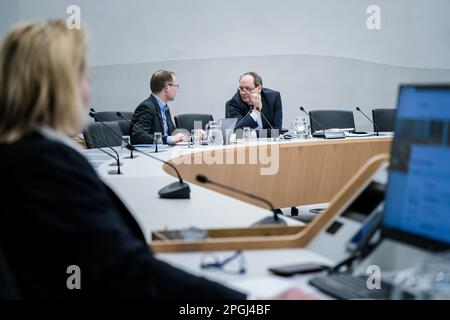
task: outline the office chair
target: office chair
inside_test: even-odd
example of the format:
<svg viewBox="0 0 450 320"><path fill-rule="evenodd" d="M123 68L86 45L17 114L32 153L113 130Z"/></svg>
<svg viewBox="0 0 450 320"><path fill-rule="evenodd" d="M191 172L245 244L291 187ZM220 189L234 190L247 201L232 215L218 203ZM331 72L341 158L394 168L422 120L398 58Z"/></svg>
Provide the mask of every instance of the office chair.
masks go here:
<svg viewBox="0 0 450 320"><path fill-rule="evenodd" d="M89 123L83 131L83 135L88 149L97 148L102 148L106 147L102 142L106 143L110 146L122 146L122 141L120 137L122 136L122 132L118 121L113 121L111 122L104 122L106 123L95 122ZM112 130L108 130L104 125L108 126ZM114 135L111 131L115 131L117 135ZM96 138L99 138L98 142Z"/></svg>
<svg viewBox="0 0 450 320"><path fill-rule="evenodd" d="M104 122L117 121L123 120L121 117L117 116L116 111L106 111L104 112L98 112L96 113L97 119L94 120L98 121L99 120ZM133 116L133 112L121 112L122 116L131 121L131 120Z"/></svg>
<svg viewBox="0 0 450 320"><path fill-rule="evenodd" d="M22 299L22 296L15 278L11 270L1 247L0 248L0 300L17 300Z"/></svg>
<svg viewBox="0 0 450 320"><path fill-rule="evenodd" d="M201 121L202 123L202 129L204 130L206 125L209 121L213 121L213 116L209 114L181 114L174 117L175 124L178 129L185 129L189 132L194 129L194 122L197 121Z"/></svg>
<svg viewBox="0 0 450 320"><path fill-rule="evenodd" d="M130 122L129 122L125 120L118 120L120 121L115 121L117 122L119 126L123 136L130 136L131 138L131 126Z"/></svg>
<svg viewBox="0 0 450 320"><path fill-rule="evenodd" d="M310 116L311 132L319 131L323 129L337 128L341 129L348 128L355 128L354 117L352 111L334 110L315 110L309 112ZM312 120L313 117L316 121Z"/></svg>
<svg viewBox="0 0 450 320"><path fill-rule="evenodd" d="M231 118L231 116L229 110L228 105L230 101L230 100L226 102L225 107L225 118Z"/></svg>
<svg viewBox="0 0 450 320"><path fill-rule="evenodd" d="M372 111L372 115L373 121L376 125L378 127L378 131L383 132L392 132L394 131L395 123L395 109L373 109ZM377 130L374 125L374 131L376 132Z"/></svg>

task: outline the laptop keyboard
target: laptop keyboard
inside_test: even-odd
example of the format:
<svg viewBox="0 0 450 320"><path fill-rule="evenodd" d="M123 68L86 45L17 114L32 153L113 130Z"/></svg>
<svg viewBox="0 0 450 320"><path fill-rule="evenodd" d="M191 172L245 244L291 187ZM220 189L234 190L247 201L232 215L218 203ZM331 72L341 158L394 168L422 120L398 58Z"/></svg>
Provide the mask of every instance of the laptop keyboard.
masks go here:
<svg viewBox="0 0 450 320"><path fill-rule="evenodd" d="M350 274L335 274L321 277L316 277L309 280L310 285L335 298L342 299L373 299L380 300L389 299L391 285L381 282L381 289L369 289L367 286L367 282L368 276L363 275L359 276L353 276Z"/></svg>

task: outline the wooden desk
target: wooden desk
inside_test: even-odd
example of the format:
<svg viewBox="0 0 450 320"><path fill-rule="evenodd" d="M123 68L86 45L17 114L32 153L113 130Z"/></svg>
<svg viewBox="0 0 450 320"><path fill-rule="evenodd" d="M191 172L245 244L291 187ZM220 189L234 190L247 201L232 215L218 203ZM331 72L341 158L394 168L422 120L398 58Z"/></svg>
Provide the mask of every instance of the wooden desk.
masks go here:
<svg viewBox="0 0 450 320"><path fill-rule="evenodd" d="M278 171L272 175L261 175L261 169L268 166L259 161L255 164L248 163L242 164L208 164L201 160L211 155L211 150L201 150L170 160L177 167L182 177L189 182L197 184L195 177L200 174L229 186L260 196L272 202L275 208L283 208L301 205L329 202L332 198L367 161L375 155L386 153L390 153L392 137L369 137L365 138L349 138L341 140L314 140L266 143L266 145L278 144L278 156L274 157L279 161ZM224 153L223 159L236 159L238 154L244 150L247 155L261 147L261 143L251 145L237 145L233 147L216 149ZM202 186L255 205L265 208L265 204L241 195L221 189L212 185L202 185ZM166 164L163 169L170 175L175 176L173 170Z"/></svg>

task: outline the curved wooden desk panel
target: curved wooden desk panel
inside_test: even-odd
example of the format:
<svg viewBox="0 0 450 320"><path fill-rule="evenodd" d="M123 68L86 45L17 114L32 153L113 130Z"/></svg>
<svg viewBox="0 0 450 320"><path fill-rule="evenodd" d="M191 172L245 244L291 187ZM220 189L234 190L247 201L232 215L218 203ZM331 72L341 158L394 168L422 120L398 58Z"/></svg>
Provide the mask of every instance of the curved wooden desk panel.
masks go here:
<svg viewBox="0 0 450 320"><path fill-rule="evenodd" d="M392 137L356 138L354 139L305 141L265 144L267 149L258 149L263 154L273 155L278 162L278 166L274 164L278 169L275 174L267 175L261 174L262 170L266 170L271 166L260 161L249 163L249 155L262 146L240 145L233 147L217 149L216 153L210 150L200 151L185 155L171 160L173 164L177 166L183 178L189 182L199 184L195 178L199 173L211 179L233 187L265 198L272 202L275 208L281 208L309 204L329 202L332 198L369 159L376 155L384 153L390 153ZM265 204L241 195L210 185L202 186L264 208ZM227 164L226 160L235 159L234 163L245 153L245 164ZM164 165L165 173L175 176L173 171L169 166ZM223 161L211 164L211 156ZM279 147L272 150L270 146L275 144Z"/></svg>
<svg viewBox="0 0 450 320"><path fill-rule="evenodd" d="M153 240L150 244L151 249L155 252L205 251L245 249L265 249L305 247L331 220L349 200L379 168L385 162L389 159L389 154L381 154L372 158L366 162L332 199L328 208L323 212L311 223L304 227L300 226L294 227L264 226L257 228L245 228L214 230L208 230L208 238L199 240L170 240L165 238L160 231L153 232Z"/></svg>

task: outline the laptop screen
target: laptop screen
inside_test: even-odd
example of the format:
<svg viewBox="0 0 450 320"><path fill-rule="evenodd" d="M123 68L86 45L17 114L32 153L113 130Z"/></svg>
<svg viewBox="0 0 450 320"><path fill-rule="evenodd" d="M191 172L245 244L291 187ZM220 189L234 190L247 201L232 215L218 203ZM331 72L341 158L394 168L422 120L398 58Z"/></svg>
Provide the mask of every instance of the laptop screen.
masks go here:
<svg viewBox="0 0 450 320"><path fill-rule="evenodd" d="M430 249L442 249L450 247L450 86L427 86L405 85L400 87L398 99L395 128L395 136L393 141L383 225L383 232L387 237L392 238Z"/></svg>

